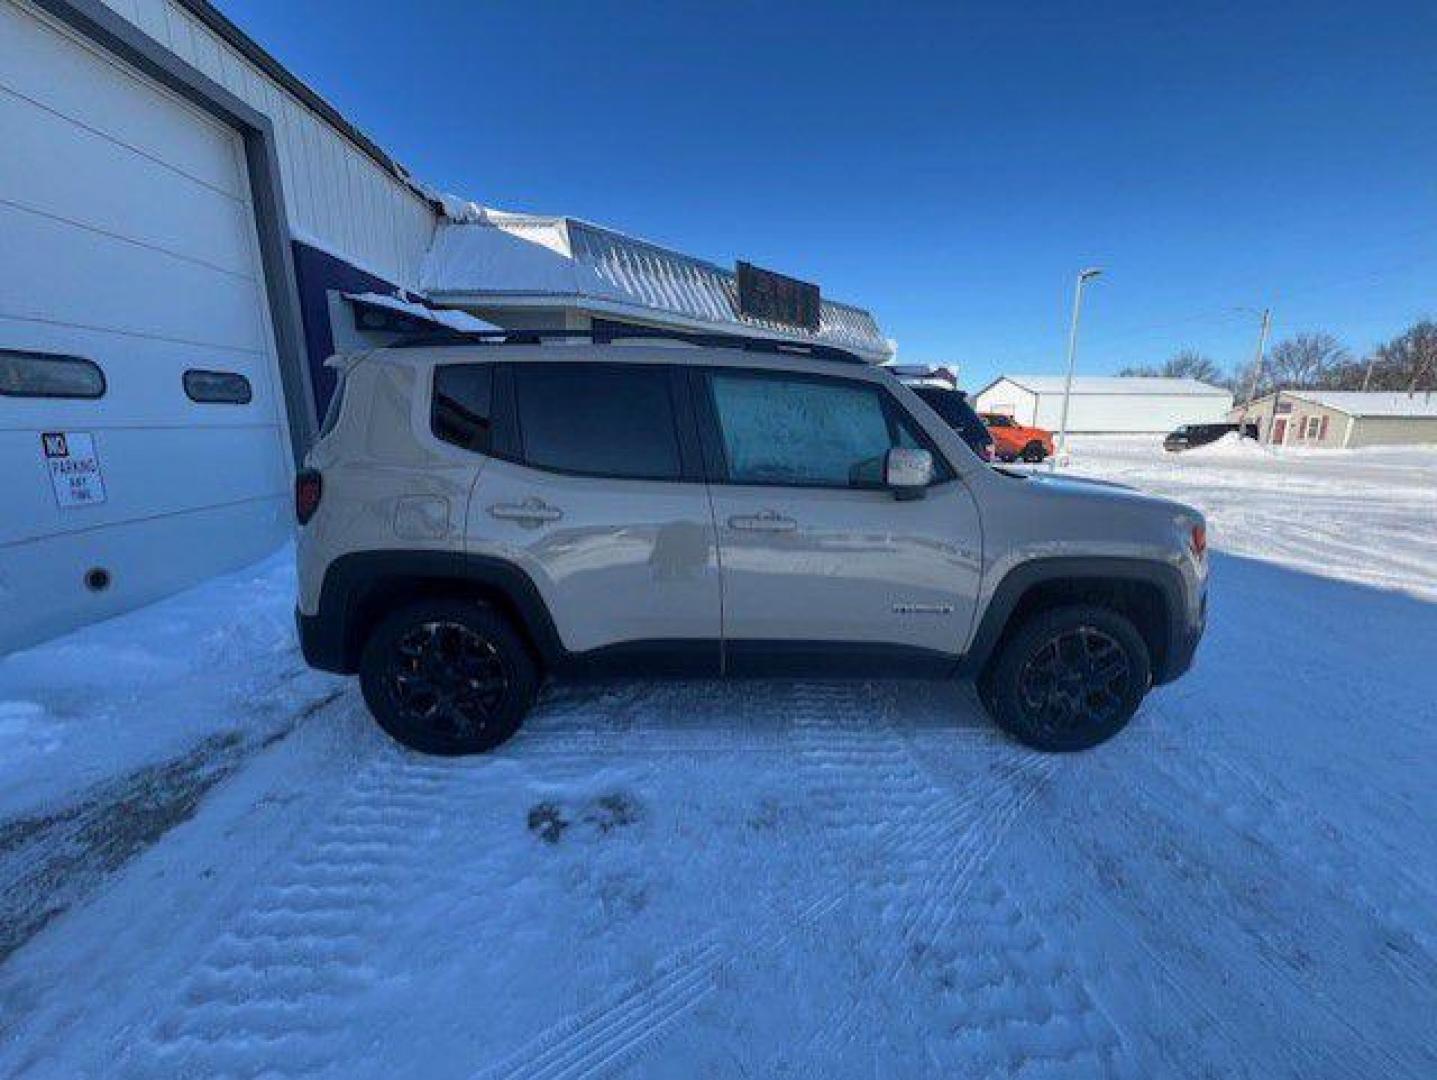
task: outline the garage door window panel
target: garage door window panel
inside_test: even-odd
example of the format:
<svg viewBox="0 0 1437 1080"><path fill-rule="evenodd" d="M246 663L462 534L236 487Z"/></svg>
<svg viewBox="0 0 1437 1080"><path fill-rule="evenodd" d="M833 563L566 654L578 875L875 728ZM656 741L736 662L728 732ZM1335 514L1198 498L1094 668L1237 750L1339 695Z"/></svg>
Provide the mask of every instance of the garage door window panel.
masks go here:
<svg viewBox="0 0 1437 1080"><path fill-rule="evenodd" d="M183 376L183 387L188 398L194 402L204 404L246 405L252 401L252 388L248 379L240 373L197 369L188 369Z"/></svg>
<svg viewBox="0 0 1437 1080"><path fill-rule="evenodd" d="M78 399L98 399L105 394L107 387L105 376L100 367L89 359L65 355L0 349L0 394L13 397Z"/></svg>

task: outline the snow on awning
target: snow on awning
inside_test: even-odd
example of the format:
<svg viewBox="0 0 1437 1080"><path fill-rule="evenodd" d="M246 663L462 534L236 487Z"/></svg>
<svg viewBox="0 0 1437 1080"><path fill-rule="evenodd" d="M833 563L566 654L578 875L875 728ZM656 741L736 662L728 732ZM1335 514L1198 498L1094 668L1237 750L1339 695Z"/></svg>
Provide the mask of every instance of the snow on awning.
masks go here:
<svg viewBox="0 0 1437 1080"><path fill-rule="evenodd" d="M688 329L725 331L804 342L822 343L848 349L875 363L889 359L894 353L869 311L823 299L818 332L739 315L736 274L712 263L573 218L506 213L478 208L461 219L441 223L420 272L420 286L427 295L453 303L489 307L573 307Z"/></svg>
<svg viewBox="0 0 1437 1080"><path fill-rule="evenodd" d="M370 292L359 294L343 293L345 300L362 307L377 308L405 315L424 322L460 332L475 332L496 331L500 328L465 312L453 310L433 308L417 302L404 300L398 297Z"/></svg>

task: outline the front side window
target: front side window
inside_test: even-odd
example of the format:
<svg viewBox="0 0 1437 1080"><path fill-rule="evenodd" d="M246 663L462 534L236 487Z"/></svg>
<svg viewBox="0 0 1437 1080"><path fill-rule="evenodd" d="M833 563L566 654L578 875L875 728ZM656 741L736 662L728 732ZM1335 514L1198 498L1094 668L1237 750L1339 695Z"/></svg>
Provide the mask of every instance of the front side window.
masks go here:
<svg viewBox="0 0 1437 1080"><path fill-rule="evenodd" d="M105 377L98 365L88 359L63 355L0 349L0 394L17 397L95 399L102 397L106 389Z"/></svg>
<svg viewBox="0 0 1437 1080"><path fill-rule="evenodd" d="M514 390L523 460L530 466L559 472L626 479L677 480L683 475L668 369L634 364L588 363L513 364Z"/></svg>
<svg viewBox="0 0 1437 1080"><path fill-rule="evenodd" d="M900 446L920 446L920 439L885 406L881 390L870 385L833 379L773 376L713 371L709 376L710 391L718 422L729 481L748 484L867 488L882 487L883 461L888 450Z"/></svg>

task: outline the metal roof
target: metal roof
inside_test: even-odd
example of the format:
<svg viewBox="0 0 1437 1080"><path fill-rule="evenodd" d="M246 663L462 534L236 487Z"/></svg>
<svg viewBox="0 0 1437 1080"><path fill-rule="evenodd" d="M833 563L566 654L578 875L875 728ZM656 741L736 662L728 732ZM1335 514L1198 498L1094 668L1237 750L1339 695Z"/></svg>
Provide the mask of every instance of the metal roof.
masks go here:
<svg viewBox="0 0 1437 1080"><path fill-rule="evenodd" d="M420 286L427 296L443 304L481 304L486 307L523 306L559 301L584 308L692 328L728 329L796 341L819 342L849 349L876 363L893 355L873 316L863 309L825 299L821 304L820 329L816 332L739 315L736 275L730 270L701 259L574 218L481 211L472 221L441 223L420 272Z"/></svg>
<svg viewBox="0 0 1437 1080"><path fill-rule="evenodd" d="M1078 376L1073 379L1072 390L1074 395L1107 395L1231 397L1231 391L1190 378L1118 376ZM1066 379L1062 376L1034 375L1004 375L984 387L984 392L1004 380L1036 394L1064 393Z"/></svg>
<svg viewBox="0 0 1437 1080"><path fill-rule="evenodd" d="M1323 406L1356 417L1402 417L1437 418L1437 392L1421 391L1413 393L1377 391L1372 392L1350 391L1303 390L1293 391L1283 390L1282 395Z"/></svg>

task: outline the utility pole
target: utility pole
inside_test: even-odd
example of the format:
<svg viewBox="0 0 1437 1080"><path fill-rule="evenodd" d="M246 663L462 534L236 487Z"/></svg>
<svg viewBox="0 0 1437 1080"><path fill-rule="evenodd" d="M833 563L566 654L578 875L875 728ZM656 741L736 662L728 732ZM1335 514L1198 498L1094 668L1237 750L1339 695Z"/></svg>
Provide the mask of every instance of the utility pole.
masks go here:
<svg viewBox="0 0 1437 1080"><path fill-rule="evenodd" d="M1239 421L1240 436L1245 428L1247 412L1253 401L1260 382L1265 359L1265 347L1269 335L1271 322L1271 311L1270 307L1261 311L1261 324L1254 364L1254 370ZM1272 426L1271 421L1268 426L1269 434Z"/></svg>
<svg viewBox="0 0 1437 1080"><path fill-rule="evenodd" d="M1068 345L1067 362L1067 371L1060 424L1059 439L1054 453L1049 460L1049 471L1055 470L1058 457L1066 452L1067 428L1072 384L1075 370L1076 351L1083 292L1086 282L1099 276L1103 271L1099 268L1087 268L1080 271L1076 282Z"/></svg>

